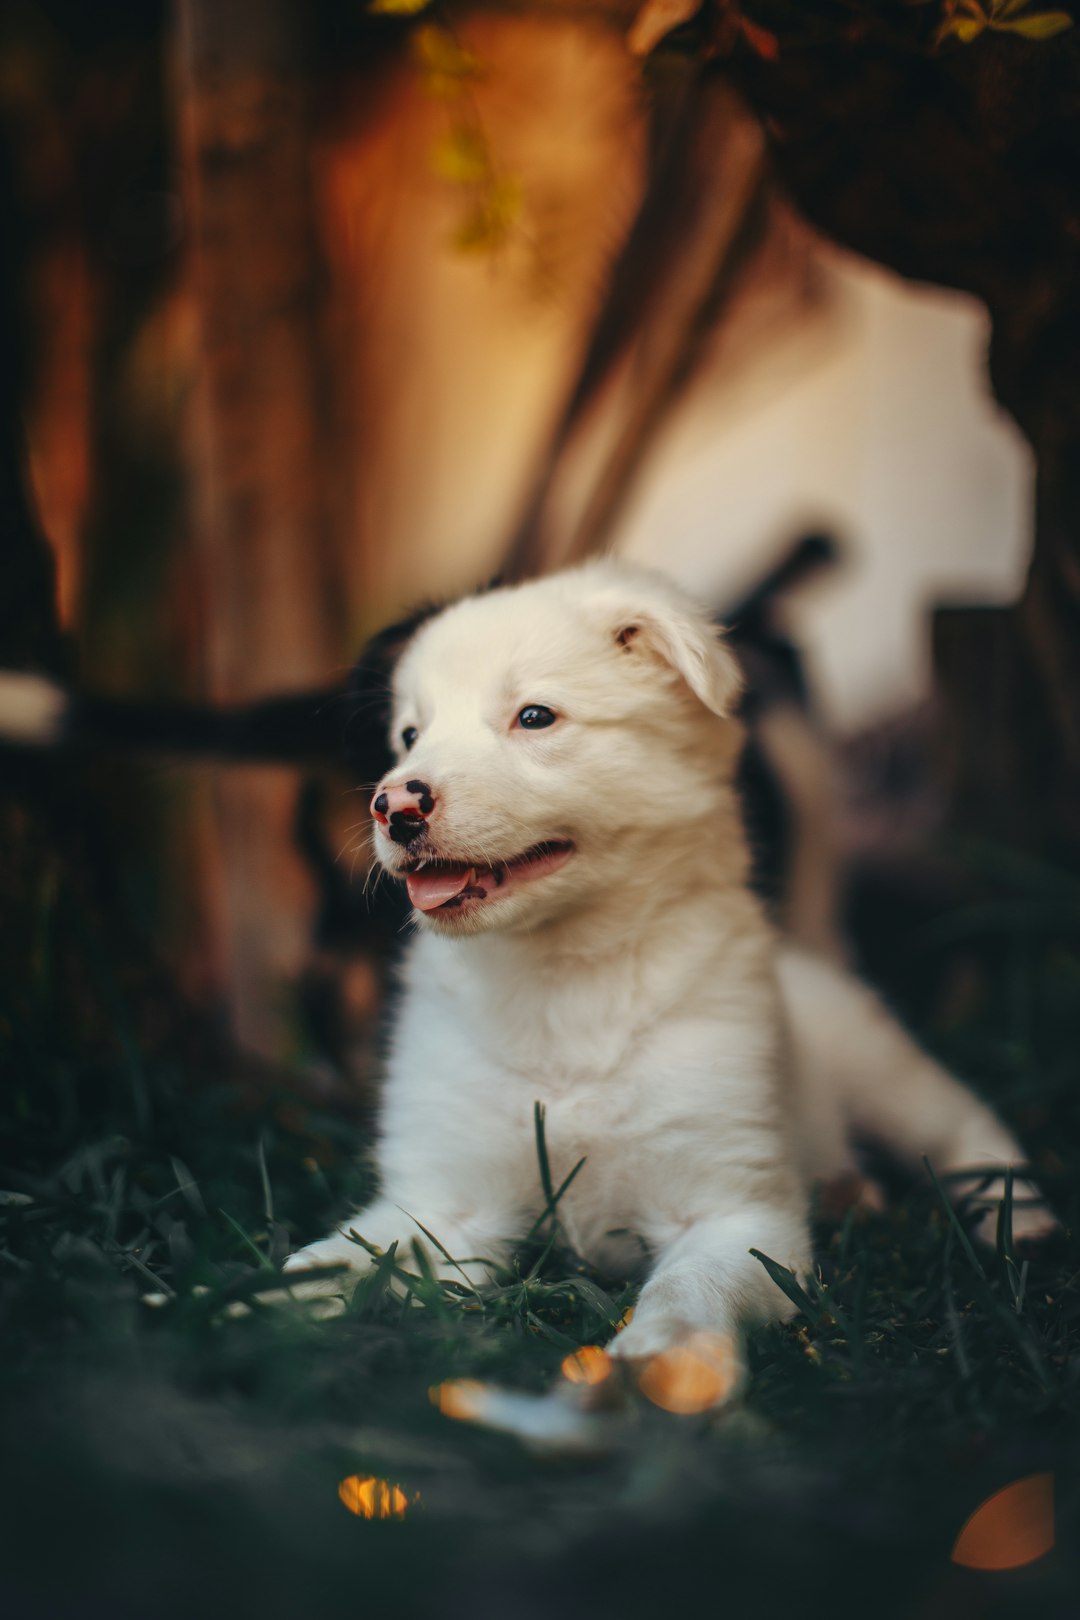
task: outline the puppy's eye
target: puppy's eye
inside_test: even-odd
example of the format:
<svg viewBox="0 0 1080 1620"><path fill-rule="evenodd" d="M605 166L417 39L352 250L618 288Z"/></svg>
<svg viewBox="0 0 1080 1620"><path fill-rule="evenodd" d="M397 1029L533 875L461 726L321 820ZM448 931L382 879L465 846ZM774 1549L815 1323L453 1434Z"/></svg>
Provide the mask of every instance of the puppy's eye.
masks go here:
<svg viewBox="0 0 1080 1620"><path fill-rule="evenodd" d="M402 743L406 751L411 750L418 737L418 729L412 725L403 729L401 736Z"/></svg>
<svg viewBox="0 0 1080 1620"><path fill-rule="evenodd" d="M520 710L516 718L516 725L522 729L533 730L539 730L553 725L557 718L556 714L547 707L539 705L527 705Z"/></svg>

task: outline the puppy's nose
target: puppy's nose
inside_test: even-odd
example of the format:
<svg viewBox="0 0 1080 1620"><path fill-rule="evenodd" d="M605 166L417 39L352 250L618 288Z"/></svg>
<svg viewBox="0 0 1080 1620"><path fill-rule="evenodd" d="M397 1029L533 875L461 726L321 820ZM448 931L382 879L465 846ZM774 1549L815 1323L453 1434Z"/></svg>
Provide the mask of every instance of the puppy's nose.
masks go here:
<svg viewBox="0 0 1080 1620"><path fill-rule="evenodd" d="M436 800L429 785L420 779L410 779L407 783L382 786L371 801L370 812L373 818L388 829L391 840L405 846L426 831L428 818L435 809Z"/></svg>

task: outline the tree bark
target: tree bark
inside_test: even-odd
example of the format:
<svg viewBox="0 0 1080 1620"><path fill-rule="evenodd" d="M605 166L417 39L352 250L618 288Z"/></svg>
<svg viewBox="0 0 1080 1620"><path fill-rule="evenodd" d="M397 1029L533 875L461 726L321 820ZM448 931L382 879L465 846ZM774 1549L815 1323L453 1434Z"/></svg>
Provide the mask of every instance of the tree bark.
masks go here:
<svg viewBox="0 0 1080 1620"><path fill-rule="evenodd" d="M344 662L344 600L327 542L320 457L320 399L315 316L319 269L309 205L307 101L310 92L300 11L282 0L179 0L185 118L184 147L189 203L194 222L194 266L203 379L196 450L198 530L201 536L208 695L230 704L265 692L319 685ZM219 858L219 981L229 992L236 1032L245 1046L279 1054L290 1037L289 997L308 952L312 887L291 844L296 785L291 774L251 768L218 780L212 844Z"/></svg>

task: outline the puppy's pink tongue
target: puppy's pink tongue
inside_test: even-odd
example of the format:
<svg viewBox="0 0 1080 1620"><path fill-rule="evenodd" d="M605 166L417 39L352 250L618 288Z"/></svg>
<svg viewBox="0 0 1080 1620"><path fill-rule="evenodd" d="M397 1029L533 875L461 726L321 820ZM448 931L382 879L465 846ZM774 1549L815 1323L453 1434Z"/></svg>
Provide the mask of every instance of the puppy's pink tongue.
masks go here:
<svg viewBox="0 0 1080 1620"><path fill-rule="evenodd" d="M406 883L410 901L420 912L428 912L436 909L468 887L475 877L475 868L463 866L456 871L444 869L421 870L406 875Z"/></svg>

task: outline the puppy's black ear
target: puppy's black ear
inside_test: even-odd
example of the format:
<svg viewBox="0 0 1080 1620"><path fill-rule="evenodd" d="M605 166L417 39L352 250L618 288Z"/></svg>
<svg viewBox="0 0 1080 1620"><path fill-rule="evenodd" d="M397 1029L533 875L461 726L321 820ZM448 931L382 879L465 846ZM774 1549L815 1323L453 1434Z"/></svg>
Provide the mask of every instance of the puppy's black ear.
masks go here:
<svg viewBox="0 0 1080 1620"><path fill-rule="evenodd" d="M403 651L421 626L442 611L439 604L426 604L402 619L378 632L365 646L350 675L348 684L349 712L343 740L346 760L350 768L361 780L376 782L393 762L388 736L391 711L391 686L394 668Z"/></svg>

